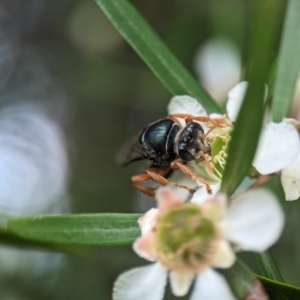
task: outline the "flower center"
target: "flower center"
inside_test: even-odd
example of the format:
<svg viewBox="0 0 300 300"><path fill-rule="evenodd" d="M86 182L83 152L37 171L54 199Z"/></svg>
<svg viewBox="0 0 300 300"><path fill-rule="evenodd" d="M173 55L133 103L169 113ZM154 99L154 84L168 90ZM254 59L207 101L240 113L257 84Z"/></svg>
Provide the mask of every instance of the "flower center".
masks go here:
<svg viewBox="0 0 300 300"><path fill-rule="evenodd" d="M231 135L230 136L230 131L227 130L222 133L215 136L212 143L211 144L211 155L212 157L211 164L214 174L221 179L222 178L225 167L227 156L228 149L228 145Z"/></svg>
<svg viewBox="0 0 300 300"><path fill-rule="evenodd" d="M188 203L179 206L161 215L155 228L158 248L158 260L169 269L177 271L197 272L208 266L211 262L216 250L216 245L218 241L219 233L213 221L203 215L201 208L196 204L192 203Z"/></svg>

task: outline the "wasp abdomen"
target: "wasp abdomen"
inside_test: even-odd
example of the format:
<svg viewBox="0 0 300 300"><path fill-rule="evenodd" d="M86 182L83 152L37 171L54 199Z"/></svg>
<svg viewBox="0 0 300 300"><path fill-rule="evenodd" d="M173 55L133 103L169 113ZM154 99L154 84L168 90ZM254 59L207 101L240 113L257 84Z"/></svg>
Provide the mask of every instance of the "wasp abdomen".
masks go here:
<svg viewBox="0 0 300 300"><path fill-rule="evenodd" d="M139 141L145 152L145 158L151 160L155 166L169 166L171 162L175 159L176 155L174 150L175 140L179 130L179 126L171 119L165 118L166 119L161 119L151 124L146 128L143 131L139 138Z"/></svg>

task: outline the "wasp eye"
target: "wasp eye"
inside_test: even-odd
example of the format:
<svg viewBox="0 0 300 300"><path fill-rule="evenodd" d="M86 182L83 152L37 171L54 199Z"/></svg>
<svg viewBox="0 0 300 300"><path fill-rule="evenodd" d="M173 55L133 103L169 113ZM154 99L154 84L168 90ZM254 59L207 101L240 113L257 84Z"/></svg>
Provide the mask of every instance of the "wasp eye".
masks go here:
<svg viewBox="0 0 300 300"><path fill-rule="evenodd" d="M188 151L187 150L181 149L178 154L183 161L191 161L195 159L193 155Z"/></svg>

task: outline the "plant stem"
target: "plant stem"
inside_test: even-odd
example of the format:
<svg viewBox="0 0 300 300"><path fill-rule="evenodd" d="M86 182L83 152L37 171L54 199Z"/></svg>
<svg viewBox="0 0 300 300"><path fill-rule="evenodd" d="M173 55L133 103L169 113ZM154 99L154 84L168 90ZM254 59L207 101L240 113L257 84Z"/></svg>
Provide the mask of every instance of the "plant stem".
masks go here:
<svg viewBox="0 0 300 300"><path fill-rule="evenodd" d="M283 278L272 255L270 251L266 251L264 252L255 254L256 259L261 270L263 276L268 278L274 280L281 282L284 282Z"/></svg>

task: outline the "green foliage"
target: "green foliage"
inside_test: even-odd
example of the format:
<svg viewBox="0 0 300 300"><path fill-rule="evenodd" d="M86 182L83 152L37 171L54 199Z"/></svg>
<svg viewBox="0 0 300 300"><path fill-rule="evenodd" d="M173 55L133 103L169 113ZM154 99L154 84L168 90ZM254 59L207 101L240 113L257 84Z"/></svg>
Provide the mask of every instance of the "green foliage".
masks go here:
<svg viewBox="0 0 300 300"><path fill-rule="evenodd" d="M12 233L21 238L41 242L53 244L64 245L91 246L108 246L127 245L132 243L140 234L140 230L138 227L137 220L140 215L136 214L107 214L80 214L49 216L29 217L13 219L8 222L8 230Z"/></svg>
<svg viewBox="0 0 300 300"><path fill-rule="evenodd" d="M279 271L277 266L275 263L270 251L266 251L262 253L256 253L255 255L258 263L261 269L263 276L267 277L267 278L281 282L284 282L282 276Z"/></svg>
<svg viewBox="0 0 300 300"><path fill-rule="evenodd" d="M256 288L256 284L257 284L255 276L248 268L248 267L239 260L236 260L236 261L232 267L228 269L221 269L220 271L222 274L226 279L229 285L234 293L238 298L239 299L246 299L245 295L251 295L255 292Z"/></svg>
<svg viewBox="0 0 300 300"><path fill-rule="evenodd" d="M96 2L119 32L140 56L167 89L174 95L189 95L198 99L208 112L219 112L220 110L207 93L189 73L175 57L156 34L150 27L140 14L136 11L134 7L125 0L96 0Z"/></svg>
<svg viewBox="0 0 300 300"><path fill-rule="evenodd" d="M269 296L269 300L291 300L300 299L300 289L297 287L272 280L261 276L257 276L257 277L262 283L265 289Z"/></svg>
<svg viewBox="0 0 300 300"><path fill-rule="evenodd" d="M222 182L221 190L230 196L249 172L255 154L263 118L264 112L265 81L267 83L268 75L272 62L271 60L276 38L273 27L268 24L277 24L278 12L280 5L280 1L269 0L264 2L256 1L256 13L254 21L253 19L252 38L250 46L250 52L248 62L247 76L249 83L244 100L234 127L232 138L229 145L229 152Z"/></svg>
<svg viewBox="0 0 300 300"><path fill-rule="evenodd" d="M274 97L272 105L273 120L279 122L288 115L290 105L293 98L296 82L299 74L300 62L300 2L297 0L290 0L288 4L280 48L278 60L278 66L274 88Z"/></svg>
<svg viewBox="0 0 300 300"><path fill-rule="evenodd" d="M300 289L291 285L285 284L284 283L261 276L254 275L240 260L237 260L233 266L229 269L225 269L219 270L225 277L236 296L240 299L247 299L246 294L250 299L252 294L254 300L256 299L255 295L260 295L260 286L256 278L260 280L265 290L269 296L269 300L289 300L300 299Z"/></svg>
<svg viewBox="0 0 300 300"><path fill-rule="evenodd" d="M241 110L235 124L229 148L227 163L224 173L221 191L231 195L249 171L256 150L264 113L265 82L268 82L276 41L277 27L279 23L278 12L281 7L281 0L268 0L262 1L256 0L254 24L251 35L246 75L249 84ZM104 214L81 214L29 217L12 219L8 223L8 231L0 231L0 238L2 243L20 247L55 248L68 249L67 246L109 246L130 245L141 234L137 222L138 214ZM119 32L145 62L165 87L174 95L186 94L198 99L208 112L220 112L220 109L206 92L174 56L134 7L125 0L96 0L96 2ZM287 114L292 97L300 65L300 2L296 0L290 0L285 21L278 61L278 69L274 86L273 119L278 122ZM271 257L266 253L257 255L263 274L277 281L262 277L258 277L262 282L271 299L300 299L300 289L279 282L282 278ZM257 279L241 262L237 261L232 268L219 271L224 275L235 294L240 298L254 294L257 287ZM215 148L220 148L223 144L219 141Z"/></svg>

